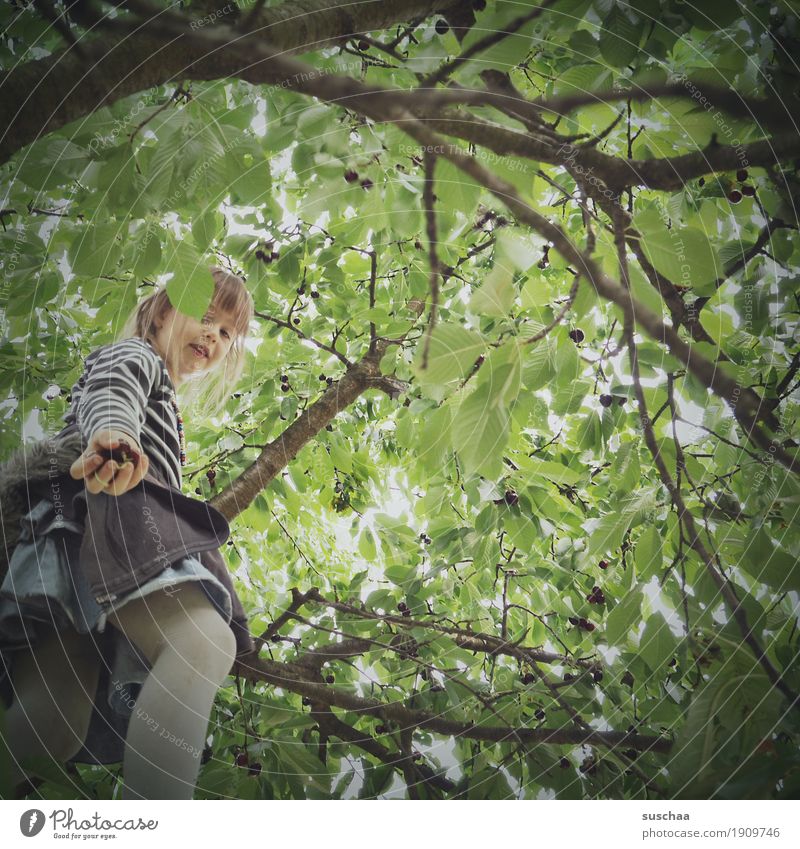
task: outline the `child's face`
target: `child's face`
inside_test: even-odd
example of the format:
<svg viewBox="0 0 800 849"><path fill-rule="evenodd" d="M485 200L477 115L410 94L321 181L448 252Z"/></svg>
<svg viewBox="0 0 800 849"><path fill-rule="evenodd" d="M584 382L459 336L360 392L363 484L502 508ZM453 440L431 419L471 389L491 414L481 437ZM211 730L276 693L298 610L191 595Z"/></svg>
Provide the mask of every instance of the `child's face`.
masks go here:
<svg viewBox="0 0 800 849"><path fill-rule="evenodd" d="M213 369L219 365L227 355L234 340L235 332L233 318L230 313L215 310L212 305L202 322L178 312L172 308L157 322L158 329L154 341L155 346L165 361L173 383L177 386L185 380Z"/></svg>

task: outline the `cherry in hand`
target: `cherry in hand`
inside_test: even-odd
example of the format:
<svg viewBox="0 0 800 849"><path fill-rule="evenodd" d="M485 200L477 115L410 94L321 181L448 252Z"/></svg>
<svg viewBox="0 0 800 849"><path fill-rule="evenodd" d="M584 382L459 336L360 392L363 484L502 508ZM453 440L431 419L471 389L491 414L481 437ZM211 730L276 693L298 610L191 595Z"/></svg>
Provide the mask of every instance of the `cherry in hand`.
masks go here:
<svg viewBox="0 0 800 849"><path fill-rule="evenodd" d="M141 455L124 439L120 439L116 448L101 448L97 450L97 454L103 459L104 463L110 460L114 461L120 466L129 461L134 467L138 466Z"/></svg>

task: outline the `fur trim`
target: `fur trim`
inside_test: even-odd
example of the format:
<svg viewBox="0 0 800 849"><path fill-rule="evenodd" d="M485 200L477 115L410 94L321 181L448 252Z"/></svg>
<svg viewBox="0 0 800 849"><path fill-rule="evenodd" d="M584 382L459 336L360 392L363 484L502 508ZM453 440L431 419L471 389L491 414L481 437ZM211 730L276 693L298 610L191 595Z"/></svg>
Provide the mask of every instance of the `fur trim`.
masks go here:
<svg viewBox="0 0 800 849"><path fill-rule="evenodd" d="M55 473L68 474L71 466L83 450L82 435L77 431L59 439L53 438L35 442L19 449L5 462L0 467L0 523L4 539L0 555L0 583L4 579L11 555L20 535L20 521L31 509L28 490L30 485L47 480Z"/></svg>

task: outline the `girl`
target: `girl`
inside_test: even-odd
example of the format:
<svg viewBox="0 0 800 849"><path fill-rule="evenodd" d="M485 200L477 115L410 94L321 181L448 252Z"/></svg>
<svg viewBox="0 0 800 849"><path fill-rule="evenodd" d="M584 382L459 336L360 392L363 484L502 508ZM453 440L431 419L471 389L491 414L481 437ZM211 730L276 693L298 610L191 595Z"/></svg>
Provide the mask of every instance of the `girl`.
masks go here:
<svg viewBox="0 0 800 849"><path fill-rule="evenodd" d="M38 480L30 453L26 454L30 505L0 591L0 692L8 706L0 732L11 755L12 787L26 778L25 759L47 757L91 763L123 761L124 799L192 799L214 696L238 655L254 650L245 615L219 551L230 530L218 510L180 493L181 467L185 460L183 424L175 396L178 387L205 409L218 408L243 370L243 344L253 312L253 301L240 278L213 267L214 297L202 323L175 310L163 289L141 301L126 325L120 341L97 349L86 358L84 373L73 388L66 426L47 446L60 457L71 444L69 474L47 472L40 442Z"/></svg>

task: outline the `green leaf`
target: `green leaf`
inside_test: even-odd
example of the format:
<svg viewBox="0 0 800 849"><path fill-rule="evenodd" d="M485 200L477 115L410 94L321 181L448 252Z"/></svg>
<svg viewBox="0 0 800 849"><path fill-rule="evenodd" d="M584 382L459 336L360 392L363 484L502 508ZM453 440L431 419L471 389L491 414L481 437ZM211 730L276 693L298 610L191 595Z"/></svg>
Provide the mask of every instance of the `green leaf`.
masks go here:
<svg viewBox="0 0 800 849"><path fill-rule="evenodd" d="M122 252L121 237L125 228L120 224L109 222L89 225L86 229L76 235L68 251L68 257L73 273L89 277L98 277L105 274L110 274L116 267Z"/></svg>
<svg viewBox="0 0 800 849"><path fill-rule="evenodd" d="M478 372L478 385L490 384L492 395L502 403L510 408L517 399L520 391L521 381L521 354L520 345L512 338L499 347L493 349L484 362Z"/></svg>
<svg viewBox="0 0 800 849"><path fill-rule="evenodd" d="M507 315L514 301L514 287L512 283L512 272L508 266L496 265L493 269L488 273L480 287L473 292L469 305L470 310L477 315L490 316L502 316Z"/></svg>
<svg viewBox="0 0 800 849"><path fill-rule="evenodd" d="M507 35L498 42L481 51L479 55L481 68L489 66L498 67L504 71L508 71L526 58L531 49L531 37L536 21L529 21L514 32ZM516 3L505 0L497 0L493 7L478 15L476 23L470 28L462 42L462 51L467 51L477 42L485 38L487 33L509 32L505 27L525 12L524 8ZM466 63L468 71L472 67L472 63Z"/></svg>
<svg viewBox="0 0 800 849"><path fill-rule="evenodd" d="M336 468L346 474L350 474L353 470L352 450L340 434L333 433L330 437L329 442L331 458Z"/></svg>
<svg viewBox="0 0 800 849"><path fill-rule="evenodd" d="M466 376L485 347L486 341L482 334L456 325L443 323L436 325L431 335L427 369L421 369L424 337L418 342L414 362L414 369L417 381L426 386L437 385L443 386L457 379L461 379Z"/></svg>
<svg viewBox="0 0 800 849"><path fill-rule="evenodd" d="M723 670L718 668L705 680L694 694L685 721L680 728L673 747L674 754L669 768L671 783L680 798L703 798L709 795L708 790L729 779L733 765L752 757L754 747L773 730L781 700L761 667L745 652L736 648Z"/></svg>
<svg viewBox="0 0 800 849"><path fill-rule="evenodd" d="M491 477L498 473L502 465L501 456L509 436L509 411L488 382L477 388L462 401L455 414L452 426L452 442L464 466L466 474L476 473Z"/></svg>
<svg viewBox="0 0 800 849"><path fill-rule="evenodd" d="M624 645L631 633L635 634L641 618L640 610L642 599L642 593L638 587L633 587L614 607L607 616L605 622L605 635L610 645Z"/></svg>
<svg viewBox="0 0 800 849"><path fill-rule="evenodd" d="M584 399L592 387L592 382L588 380L573 380L567 386L563 386L554 393L551 407L553 412L557 415L562 416L570 415L576 413L581 409Z"/></svg>
<svg viewBox="0 0 800 849"><path fill-rule="evenodd" d="M661 613L656 612L651 615L646 622L645 629L640 639L638 653L653 672L661 672L665 671L669 662L677 651L678 641Z"/></svg>
<svg viewBox="0 0 800 849"><path fill-rule="evenodd" d="M800 561L775 542L762 526L746 540L744 553L745 567L753 577L780 592L800 591Z"/></svg>
<svg viewBox="0 0 800 849"><path fill-rule="evenodd" d="M538 482L543 478L562 485L576 486L585 480L586 476L577 472L561 463L538 459L536 456L520 461L519 467L525 474L526 478L532 482Z"/></svg>
<svg viewBox="0 0 800 849"><path fill-rule="evenodd" d="M557 350L552 340L547 337L533 345L524 346L525 356L522 374L522 380L527 390L533 391L547 386L556 374Z"/></svg>
<svg viewBox="0 0 800 849"><path fill-rule="evenodd" d="M638 441L629 441L621 443L612 465L612 478L615 489L618 494L623 494L631 491L639 483L641 472L639 458Z"/></svg>
<svg viewBox="0 0 800 849"><path fill-rule="evenodd" d="M605 88L611 74L602 65L591 63L589 64L570 64L564 72L560 74L554 86L554 95L561 96L570 96L578 94L584 94L588 91L595 91Z"/></svg>
<svg viewBox="0 0 800 849"><path fill-rule="evenodd" d="M211 246L213 241L220 235L221 229L221 219L219 215L215 210L211 209L198 216L193 220L191 230L193 239L195 244L200 251L207 251Z"/></svg>
<svg viewBox="0 0 800 849"><path fill-rule="evenodd" d="M592 555L603 555L615 551L622 543L625 534L636 518L651 508L655 500L654 489L640 489L628 496L619 500L614 511L602 516L591 534L587 548L588 553Z"/></svg>
<svg viewBox="0 0 800 849"><path fill-rule="evenodd" d="M636 24L630 20L621 7L614 6L604 20L600 33L599 44L600 52L604 60L614 67L622 68L632 63L639 51L639 44L644 28L641 18Z"/></svg>
<svg viewBox="0 0 800 849"><path fill-rule="evenodd" d="M641 244L646 257L656 269L674 284L691 287L699 295L713 295L717 278L723 275L723 267L715 249L702 231L693 227L681 227L674 223L669 230L656 215L649 213L635 216L634 223L641 235Z"/></svg>
<svg viewBox="0 0 800 849"><path fill-rule="evenodd" d="M161 243L156 226L150 224L142 229L142 234L136 245L136 251L134 259L133 272L137 278L142 278L154 273L159 268L162 256Z"/></svg>
<svg viewBox="0 0 800 849"><path fill-rule="evenodd" d="M206 263L185 240L176 243L168 262L169 268L172 272L172 277L167 284L166 289L170 302L175 309L198 320L202 320L209 307L214 290L214 282Z"/></svg>
<svg viewBox="0 0 800 849"><path fill-rule="evenodd" d="M358 546L359 553L366 561L371 562L375 561L377 554L377 550L374 536L369 528L365 528L360 535Z"/></svg>
<svg viewBox="0 0 800 849"><path fill-rule="evenodd" d="M636 546L635 555L636 570L641 579L646 580L654 576L660 576L663 559L661 535L655 525L650 525L642 533Z"/></svg>

